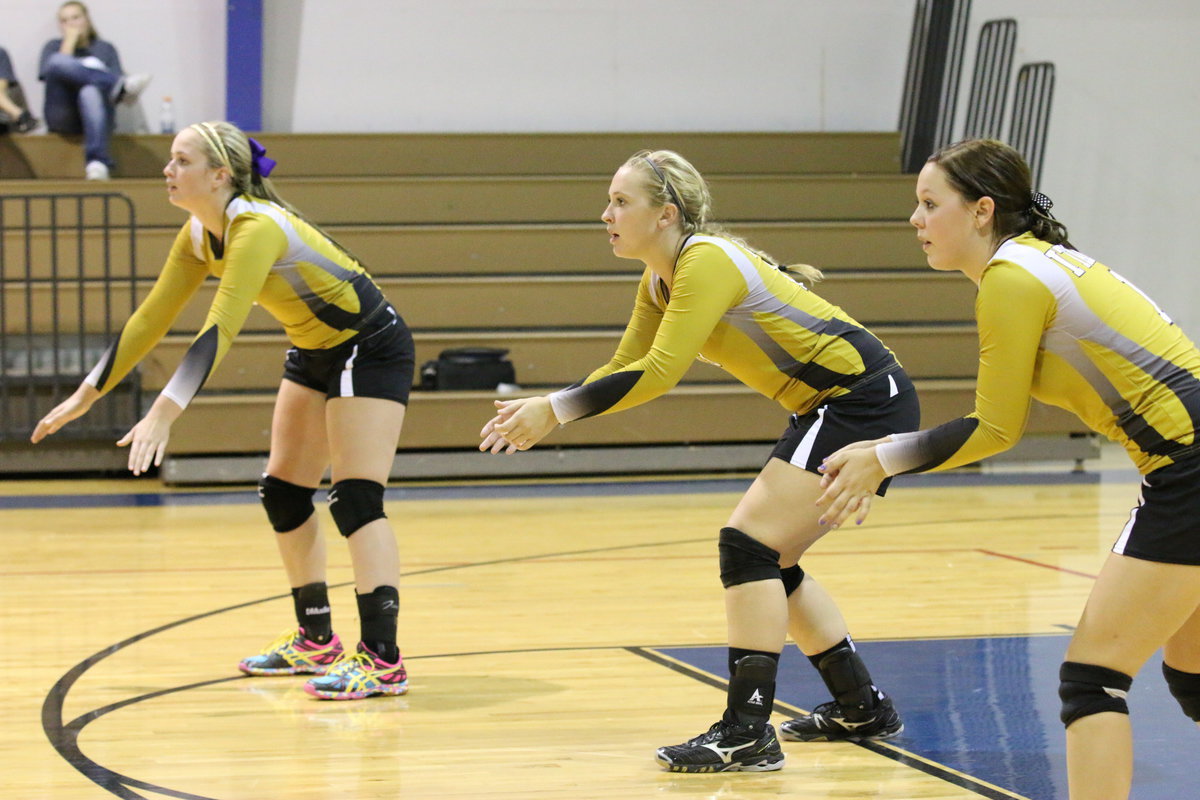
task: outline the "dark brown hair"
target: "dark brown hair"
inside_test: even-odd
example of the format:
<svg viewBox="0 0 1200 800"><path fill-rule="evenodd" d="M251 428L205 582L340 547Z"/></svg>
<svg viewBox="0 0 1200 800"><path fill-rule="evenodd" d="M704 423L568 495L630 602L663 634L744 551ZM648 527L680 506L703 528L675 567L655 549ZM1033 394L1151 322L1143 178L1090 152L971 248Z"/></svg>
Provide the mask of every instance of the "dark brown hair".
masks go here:
<svg viewBox="0 0 1200 800"><path fill-rule="evenodd" d="M1023 157L1013 148L997 140L973 139L950 145L936 152L927 159L927 163L937 163L951 185L969 203L986 196L991 198L995 204L993 235L999 241L1027 232L1048 243L1069 245L1067 227L1034 204L1031 171Z"/></svg>

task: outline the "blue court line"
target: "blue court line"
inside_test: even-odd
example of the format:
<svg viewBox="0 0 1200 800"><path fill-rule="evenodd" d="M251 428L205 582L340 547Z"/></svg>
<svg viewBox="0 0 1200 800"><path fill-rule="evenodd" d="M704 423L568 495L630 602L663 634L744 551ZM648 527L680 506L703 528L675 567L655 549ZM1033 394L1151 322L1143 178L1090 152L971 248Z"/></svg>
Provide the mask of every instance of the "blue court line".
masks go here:
<svg viewBox="0 0 1200 800"><path fill-rule="evenodd" d="M902 735L885 743L945 767L949 775L964 774L1032 800L1067 800L1064 732L1058 716L1057 676L1069 636L1049 635L950 639L859 642L858 647L877 684L891 695L906 724ZM1161 658L1155 657L1139 672L1129 696L1135 744L1134 796L1142 800L1178 800L1196 795L1196 782L1193 770L1200 734L1170 695L1161 676ZM788 647L781 659L776 701L808 710L830 698L817 673L795 647ZM659 649L654 651L716 676L727 676L725 647ZM791 744L788 752L805 745Z"/></svg>

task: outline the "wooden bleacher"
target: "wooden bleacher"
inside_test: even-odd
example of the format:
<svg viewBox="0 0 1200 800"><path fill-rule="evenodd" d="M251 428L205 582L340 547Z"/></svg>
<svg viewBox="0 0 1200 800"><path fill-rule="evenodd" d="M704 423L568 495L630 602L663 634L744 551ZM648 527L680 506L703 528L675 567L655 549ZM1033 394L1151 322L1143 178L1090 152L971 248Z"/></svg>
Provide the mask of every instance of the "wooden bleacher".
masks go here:
<svg viewBox="0 0 1200 800"><path fill-rule="evenodd" d="M363 259L415 332L418 365L448 347L478 345L508 348L522 386L537 390L569 384L608 359L628 317L640 269L636 263L613 258L599 221L611 171L641 147L667 147L684 153L711 179L718 215L749 240L784 260L813 262L827 273L817 291L869 326L889 344L919 384L925 424L940 422L971 409L977 349L972 319L974 287L960 276L929 271L909 225L913 178L898 172L899 138L893 133L650 134L260 135L278 166L279 191ZM709 365L696 363L677 390L647 406L565 427L546 441L544 451L521 454L523 469L540 462L550 471L628 470L655 464L652 447L697 448L695 468L750 466L721 460L719 445L772 442L787 422L784 411ZM254 479L269 442L271 409L285 344L277 324L256 308L231 352L174 432L166 476L177 481ZM512 464L473 452L495 395L489 392L415 392L409 410L396 474L503 474ZM166 199L160 171L170 139L164 136L115 137L119 177L102 188L131 197L138 219L137 258L144 294L184 217ZM54 136L0 138L0 193L66 193L100 189L75 178L76 144ZM143 386L150 391L161 389L204 316L216 282L212 282L179 319L172 333L143 364ZM57 288L59 302L74 304L79 292L98 292L103 261L97 233L87 231L70 245L87 253L85 280ZM1029 432L1062 438L1085 430L1072 416L1039 405L1031 416ZM32 277L40 277L52 243L44 230L30 239ZM568 457L579 448L607 448L622 455L606 467L594 450L584 461ZM47 286L35 302L35 326L49 326ZM11 451L12 463L38 455ZM419 467L436 454L437 467ZM24 324L11 313L9 327Z"/></svg>

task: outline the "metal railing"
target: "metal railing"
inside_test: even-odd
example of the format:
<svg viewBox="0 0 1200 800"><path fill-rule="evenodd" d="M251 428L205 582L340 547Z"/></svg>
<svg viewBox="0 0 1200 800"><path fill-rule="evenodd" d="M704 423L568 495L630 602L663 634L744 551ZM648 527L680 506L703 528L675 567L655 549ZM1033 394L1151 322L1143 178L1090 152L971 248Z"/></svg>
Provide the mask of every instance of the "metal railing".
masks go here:
<svg viewBox="0 0 1200 800"><path fill-rule="evenodd" d="M971 4L970 0L917 0L911 37L899 128L901 135L901 164L905 172L918 172L928 156L951 141L966 34Z"/></svg>
<svg viewBox="0 0 1200 800"><path fill-rule="evenodd" d="M1012 127L1010 132L1009 143L1024 156L1031 168L1034 188L1039 186L1045 154L1049 122L1055 82L1055 68L1053 63L1046 62L1024 64L1018 72L1014 95Z"/></svg>
<svg viewBox="0 0 1200 800"><path fill-rule="evenodd" d="M916 0L900 122L902 167L905 172L918 172L929 155L955 140L951 134L955 113L957 91L971 0ZM1015 83L1011 120L1006 138L1003 128L1017 36L1017 20L1008 18L988 21L981 26L962 139L991 138L1004 140L1021 153L1032 168L1034 187L1039 185L1046 147L1055 80L1055 66L1048 61L1021 65Z"/></svg>
<svg viewBox="0 0 1200 800"><path fill-rule="evenodd" d="M136 215L131 200L124 195L111 193L81 194L0 194L0 442L27 440L36 422L76 388L137 305ZM86 416L70 424L56 436L61 439L101 439L125 433L141 416L140 376L134 371Z"/></svg>
<svg viewBox="0 0 1200 800"><path fill-rule="evenodd" d="M1003 126L1017 34L1017 23L1015 19L990 20L981 27L976 55L975 68L969 95L963 138L982 138L1001 139L1003 135Z"/></svg>

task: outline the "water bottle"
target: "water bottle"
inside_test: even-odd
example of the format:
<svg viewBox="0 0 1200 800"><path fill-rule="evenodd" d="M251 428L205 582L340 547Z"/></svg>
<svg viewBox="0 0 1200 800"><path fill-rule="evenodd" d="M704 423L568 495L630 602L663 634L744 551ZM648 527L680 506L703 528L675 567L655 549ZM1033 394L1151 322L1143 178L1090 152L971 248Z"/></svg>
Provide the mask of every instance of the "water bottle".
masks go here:
<svg viewBox="0 0 1200 800"><path fill-rule="evenodd" d="M160 134L175 134L175 120L172 102L172 98L164 95L160 113Z"/></svg>

